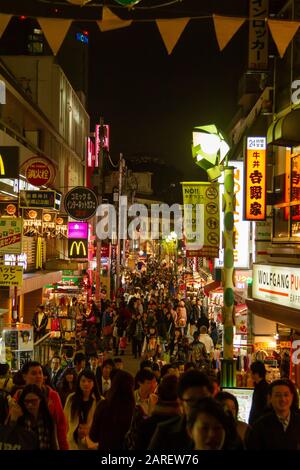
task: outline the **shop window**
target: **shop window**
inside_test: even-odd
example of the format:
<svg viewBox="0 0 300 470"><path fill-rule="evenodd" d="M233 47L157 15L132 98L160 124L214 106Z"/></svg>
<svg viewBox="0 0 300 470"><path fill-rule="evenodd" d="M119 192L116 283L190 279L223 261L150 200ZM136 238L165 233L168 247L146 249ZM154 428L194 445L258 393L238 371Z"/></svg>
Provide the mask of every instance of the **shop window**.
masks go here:
<svg viewBox="0 0 300 470"><path fill-rule="evenodd" d="M281 153L275 164L274 186L273 227L273 241L285 239L290 239L294 241L300 241L300 153L291 154L290 149L286 148L283 156L281 147Z"/></svg>

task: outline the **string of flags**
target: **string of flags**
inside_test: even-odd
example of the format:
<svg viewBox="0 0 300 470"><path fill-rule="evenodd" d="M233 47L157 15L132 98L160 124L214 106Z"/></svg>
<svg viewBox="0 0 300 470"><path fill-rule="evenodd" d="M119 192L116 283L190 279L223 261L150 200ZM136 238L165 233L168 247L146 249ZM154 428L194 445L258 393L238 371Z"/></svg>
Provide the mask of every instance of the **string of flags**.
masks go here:
<svg viewBox="0 0 300 470"><path fill-rule="evenodd" d="M129 27L133 22L148 21L155 21L168 53L170 55L174 49L187 25L191 20L204 19L213 19L214 26L216 37L220 51L224 49L245 22L251 20L248 18L223 16L214 14L211 16L178 18L168 19L141 20L121 19L108 8L104 6L102 12L102 20L96 21L102 33L122 28ZM300 21L278 20L274 19L264 18L265 22L268 26L281 58L283 57L286 50L300 26ZM54 54L57 54L61 46L73 20L71 19L45 18L37 17L38 21L46 39ZM0 14L0 39L13 15L5 14Z"/></svg>

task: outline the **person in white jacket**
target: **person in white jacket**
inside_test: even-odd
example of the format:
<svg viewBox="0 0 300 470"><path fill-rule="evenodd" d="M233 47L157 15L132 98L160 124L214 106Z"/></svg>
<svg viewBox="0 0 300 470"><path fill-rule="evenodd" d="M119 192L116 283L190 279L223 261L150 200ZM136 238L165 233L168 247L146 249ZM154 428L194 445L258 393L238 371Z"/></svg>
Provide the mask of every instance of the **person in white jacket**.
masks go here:
<svg viewBox="0 0 300 470"><path fill-rule="evenodd" d="M86 369L79 374L76 391L68 396L64 409L64 411L67 421L68 427L67 438L70 450L79 450L96 449L98 445L90 440L89 435L89 431L91 427L97 403L99 399L99 394L96 382L95 375L90 370Z"/></svg>

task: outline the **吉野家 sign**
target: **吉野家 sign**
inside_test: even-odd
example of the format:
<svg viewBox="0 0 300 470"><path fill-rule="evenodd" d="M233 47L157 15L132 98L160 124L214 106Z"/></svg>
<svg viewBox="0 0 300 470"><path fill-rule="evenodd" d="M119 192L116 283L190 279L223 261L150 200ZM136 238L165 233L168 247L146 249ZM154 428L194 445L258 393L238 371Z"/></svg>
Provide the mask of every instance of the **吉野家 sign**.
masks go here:
<svg viewBox="0 0 300 470"><path fill-rule="evenodd" d="M10 218L4 217L0 219L0 254L20 254L22 251L22 231L23 225L22 218Z"/></svg>
<svg viewBox="0 0 300 470"><path fill-rule="evenodd" d="M70 239L69 237L68 242L68 258L73 259L86 259L88 256L88 240L86 239L78 239L80 238L74 239Z"/></svg>
<svg viewBox="0 0 300 470"><path fill-rule="evenodd" d="M21 287L23 278L23 267L19 266L10 266L0 265L0 286L3 287L9 287L13 286L17 287Z"/></svg>
<svg viewBox="0 0 300 470"><path fill-rule="evenodd" d="M56 209L56 191L52 190L42 191L31 191L21 190L19 194L19 207L24 208L45 208L50 209L48 208Z"/></svg>
<svg viewBox="0 0 300 470"><path fill-rule="evenodd" d="M19 147L15 146L0 146L0 178L8 178L19 179Z"/></svg>
<svg viewBox="0 0 300 470"><path fill-rule="evenodd" d="M265 220L266 216L266 137L248 137L247 139L245 183L245 219L247 220L256 221Z"/></svg>
<svg viewBox="0 0 300 470"><path fill-rule="evenodd" d="M252 297L259 300L262 300L293 308L300 309L300 268L294 267L263 265L253 264L253 274Z"/></svg>
<svg viewBox="0 0 300 470"><path fill-rule="evenodd" d="M43 157L32 157L25 162L22 166L24 169L24 173L27 181L31 184L38 187L43 186L48 186L54 183L56 173L55 168L51 161Z"/></svg>
<svg viewBox="0 0 300 470"><path fill-rule="evenodd" d="M68 237L71 239L87 239L88 237L88 223L86 222L69 222L68 225Z"/></svg>
<svg viewBox="0 0 300 470"><path fill-rule="evenodd" d="M69 216L76 220L87 220L94 216L96 212L98 203L96 194L91 190L85 187L76 187L65 195L64 203L65 209Z"/></svg>

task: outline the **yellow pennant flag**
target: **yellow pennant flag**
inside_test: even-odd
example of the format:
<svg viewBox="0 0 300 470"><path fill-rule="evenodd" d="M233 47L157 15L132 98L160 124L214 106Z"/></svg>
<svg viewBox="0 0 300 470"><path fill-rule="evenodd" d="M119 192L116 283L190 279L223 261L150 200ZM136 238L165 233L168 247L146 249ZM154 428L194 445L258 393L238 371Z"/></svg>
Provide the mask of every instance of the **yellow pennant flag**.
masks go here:
<svg viewBox="0 0 300 470"><path fill-rule="evenodd" d="M54 55L56 55L62 44L70 26L73 20L67 19L45 18L37 18L43 32L48 43L52 50Z"/></svg>
<svg viewBox="0 0 300 470"><path fill-rule="evenodd" d="M13 15L0 14L0 37L1 37L5 30L12 16Z"/></svg>
<svg viewBox="0 0 300 470"><path fill-rule="evenodd" d="M119 18L119 17L112 13L110 9L104 6L102 12L102 19L101 21L97 21L97 23L101 31L103 32L111 30L118 29L125 27L130 26L132 22L132 20L124 20Z"/></svg>
<svg viewBox="0 0 300 470"><path fill-rule="evenodd" d="M157 26L159 30L169 55L171 54L186 26L190 19L191 18L178 18L180 19L164 20L166 19L156 20Z"/></svg>
<svg viewBox="0 0 300 470"><path fill-rule="evenodd" d="M278 50L280 56L282 59L288 46L292 40L298 29L300 25L300 22L291 21L275 20L268 20L268 25L272 35L274 41Z"/></svg>
<svg viewBox="0 0 300 470"><path fill-rule="evenodd" d="M213 18L215 30L216 35L220 51L222 51L240 28L243 24L245 22L245 18L226 17L213 14Z"/></svg>

